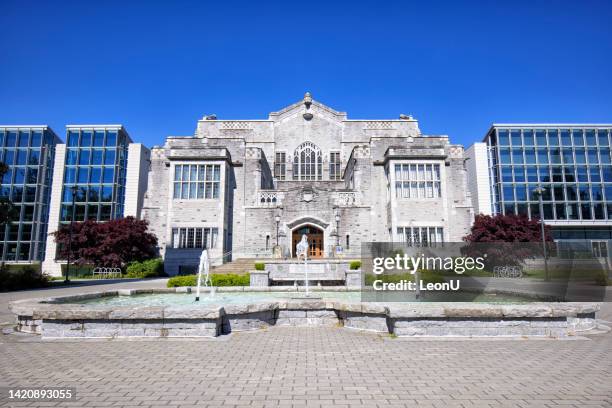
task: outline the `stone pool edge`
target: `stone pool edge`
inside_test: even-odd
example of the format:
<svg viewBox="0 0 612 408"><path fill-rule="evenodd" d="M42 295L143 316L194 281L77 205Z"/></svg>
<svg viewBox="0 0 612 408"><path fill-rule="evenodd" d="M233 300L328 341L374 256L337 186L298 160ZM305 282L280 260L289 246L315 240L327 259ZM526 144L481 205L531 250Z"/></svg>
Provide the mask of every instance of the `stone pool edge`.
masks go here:
<svg viewBox="0 0 612 408"><path fill-rule="evenodd" d="M45 338L114 338L137 337L214 337L232 332L263 329L272 326L336 326L391 334L402 337L497 337L504 336L565 337L596 328L595 314L600 308L600 303L586 302L558 303L541 301L525 304L505 304L458 302L438 303L367 303L342 301L334 299L282 299L246 304L190 308L183 306L96 306L66 302L112 296L129 296L139 294L174 293L192 293L191 288L166 288L162 289L125 289L67 296L12 301L8 307L16 315L17 331L40 334ZM218 292L293 292L296 288L290 287L253 289L249 287L218 288ZM315 291L337 291L339 288L323 287Z"/></svg>

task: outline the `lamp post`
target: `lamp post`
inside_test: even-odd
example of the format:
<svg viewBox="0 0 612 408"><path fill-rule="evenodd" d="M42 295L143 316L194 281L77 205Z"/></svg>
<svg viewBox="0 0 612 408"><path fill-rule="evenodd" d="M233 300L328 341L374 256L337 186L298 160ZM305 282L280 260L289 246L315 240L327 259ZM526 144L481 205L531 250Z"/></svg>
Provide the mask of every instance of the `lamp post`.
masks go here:
<svg viewBox="0 0 612 408"><path fill-rule="evenodd" d="M72 248L71 243L72 245L73 226L75 215L75 200L78 189L76 185L71 186L72 198L72 202L71 217L69 229L68 246L68 253L66 273L64 284L68 284L70 282L69 277L70 264L72 252Z"/></svg>
<svg viewBox="0 0 612 408"><path fill-rule="evenodd" d="M276 229L276 246L280 245L279 244L279 226L281 217L278 213L275 215Z"/></svg>
<svg viewBox="0 0 612 408"><path fill-rule="evenodd" d="M539 202L540 221L542 246L543 250L544 258L545 276L545 280L548 281L549 279L549 274L547 260L547 251L545 239L544 213L543 208L543 201L542 197L543 193L546 189L545 189L540 186L533 191L538 196Z"/></svg>

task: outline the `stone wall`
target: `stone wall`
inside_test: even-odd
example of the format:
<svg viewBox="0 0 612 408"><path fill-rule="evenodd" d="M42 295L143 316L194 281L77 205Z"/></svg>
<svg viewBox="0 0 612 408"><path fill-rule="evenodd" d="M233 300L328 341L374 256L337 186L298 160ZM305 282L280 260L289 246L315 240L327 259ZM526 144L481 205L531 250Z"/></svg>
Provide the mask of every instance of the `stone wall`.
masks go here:
<svg viewBox="0 0 612 408"><path fill-rule="evenodd" d="M291 298L289 292L286 299L275 298L254 303L230 304L223 306L151 306L144 304L137 306L109 306L74 304L69 302L112 296L129 296L148 293L191 293L190 288L147 290L123 290L45 299L30 299L11 302L9 308L17 317L19 331L41 334L43 338L91 337L104 338L127 337L213 337L235 331L263 329L272 325L311 326L343 326L347 328L373 331L411 337L491 337L506 336L521 337L528 336L553 338L577 335L597 328L596 314L600 309L600 303L553 303L535 302L528 304L441 303L367 303L342 301L331 298ZM218 288L218 292L239 292L246 289L241 287ZM270 288L259 288L258 292L273 290Z"/></svg>

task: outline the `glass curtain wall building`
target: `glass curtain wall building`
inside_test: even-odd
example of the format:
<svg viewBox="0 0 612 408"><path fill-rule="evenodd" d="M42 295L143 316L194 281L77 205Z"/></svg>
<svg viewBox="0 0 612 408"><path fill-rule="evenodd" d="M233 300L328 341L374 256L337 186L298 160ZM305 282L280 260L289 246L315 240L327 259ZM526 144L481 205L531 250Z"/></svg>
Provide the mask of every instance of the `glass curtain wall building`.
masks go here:
<svg viewBox="0 0 612 408"><path fill-rule="evenodd" d="M134 143L122 125L68 125L66 132L66 143L56 145L56 157L52 185L52 192L49 207L49 232L54 232L71 221L73 213L73 187L77 187L74 199L74 222L80 222L88 220L105 221L130 216L139 218L147 186L150 157L150 151L140 143ZM57 259L58 247L51 238L47 243L42 270L53 276L60 276L65 260Z"/></svg>
<svg viewBox="0 0 612 408"><path fill-rule="evenodd" d="M5 227L0 242L0 260L10 262L29 262L42 261L44 254L47 236L50 194L54 163L55 147L60 141L56 134L47 126L0 126L0 160L7 165L8 169L1 181L0 196L11 201L17 209L18 218Z"/></svg>
<svg viewBox="0 0 612 408"><path fill-rule="evenodd" d="M611 125L499 124L491 127L485 138L488 168L490 187L491 214L522 214L532 218L542 218L553 227L553 235L557 240L592 239L612 239L612 194ZM542 190L543 214L540 214L539 199L536 191L540 186Z"/></svg>
<svg viewBox="0 0 612 408"><path fill-rule="evenodd" d="M79 221L91 220L104 221L122 217L124 212L128 147L131 142L128 134L122 126L67 126L64 178L62 189L60 217L60 222L65 223L70 222L72 215L72 187L77 185L77 192L75 197L74 220Z"/></svg>

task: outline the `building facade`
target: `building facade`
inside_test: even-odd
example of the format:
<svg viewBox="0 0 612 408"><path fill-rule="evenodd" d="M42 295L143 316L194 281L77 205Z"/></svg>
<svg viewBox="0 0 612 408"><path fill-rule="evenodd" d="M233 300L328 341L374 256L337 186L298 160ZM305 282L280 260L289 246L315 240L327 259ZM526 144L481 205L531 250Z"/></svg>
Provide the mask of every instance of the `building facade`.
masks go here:
<svg viewBox="0 0 612 408"><path fill-rule="evenodd" d="M546 224L551 225L555 240L569 240L606 241L612 239L612 163L610 153L610 133L612 125L606 124L494 124L487 133L482 143L477 143L468 149L470 175L473 181L470 186L478 212L486 214L522 214L532 218L543 218ZM543 214L540 214L539 199L535 189L542 188Z"/></svg>
<svg viewBox="0 0 612 408"><path fill-rule="evenodd" d="M4 262L37 262L43 259L47 237L50 192L53 173L56 144L60 142L56 134L46 125L40 126L0 126L0 162L6 163L8 170L1 180L0 197L10 200L15 206L17 218L2 230L2 238L0 242L0 260Z"/></svg>
<svg viewBox="0 0 612 408"><path fill-rule="evenodd" d="M464 150L462 146L450 144L447 136L425 136L420 132L417 120L402 114L398 120L355 120L316 101L307 93L304 99L270 115L265 120L221 120L209 115L198 122L194 137L168 137L164 145L152 148L148 186L142 216L150 222L150 228L158 237L167 272L172 275L194 271L202 248L210 249L213 265L232 259L272 254L272 248L278 244L282 257L295 257L295 247L303 234L308 234L310 244L309 257L331 257L337 254L359 256L362 243L380 241L404 241L425 245L431 242L458 241L467 234L473 218L473 210L467 186Z"/></svg>
<svg viewBox="0 0 612 408"><path fill-rule="evenodd" d="M73 216L75 222L88 220L103 221L129 216L139 217L145 195L150 152L142 144L134 143L122 125L68 125L66 133L66 144L58 144L56 148L56 158L50 203L49 229L52 233L65 224L69 224ZM61 275L61 266L64 262L56 259L57 246L52 238L47 242L43 271L55 276ZM73 207L72 187L77 186Z"/></svg>

